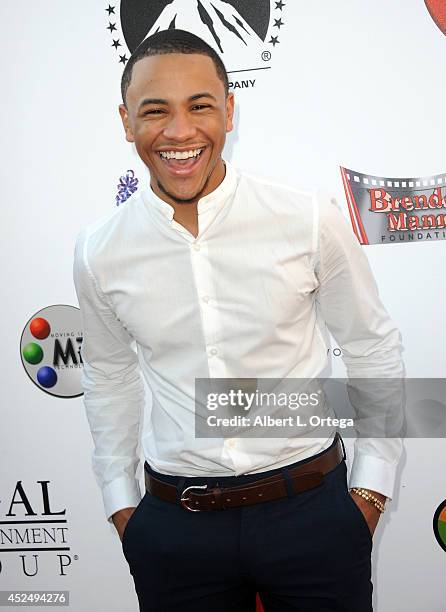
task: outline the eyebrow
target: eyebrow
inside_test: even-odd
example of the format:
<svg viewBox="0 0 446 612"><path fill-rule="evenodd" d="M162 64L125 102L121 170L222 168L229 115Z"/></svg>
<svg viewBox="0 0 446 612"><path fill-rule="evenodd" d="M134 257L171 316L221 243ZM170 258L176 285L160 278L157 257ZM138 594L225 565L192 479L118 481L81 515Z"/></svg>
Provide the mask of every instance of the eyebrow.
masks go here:
<svg viewBox="0 0 446 612"><path fill-rule="evenodd" d="M139 105L139 109L147 105L154 104L158 104L167 105L168 103L167 99L155 98L144 98ZM194 101L201 98L207 97L217 101L214 95L208 92L200 92L189 97L188 101Z"/></svg>
<svg viewBox="0 0 446 612"><path fill-rule="evenodd" d="M206 97L213 99L215 101L217 101L215 96L208 92L202 92L194 95L189 98L189 101L194 101L201 98Z"/></svg>
<svg viewBox="0 0 446 612"><path fill-rule="evenodd" d="M167 100L163 99L151 98L144 98L139 105L139 109L140 109L144 106L151 104L162 104L166 105L168 104Z"/></svg>

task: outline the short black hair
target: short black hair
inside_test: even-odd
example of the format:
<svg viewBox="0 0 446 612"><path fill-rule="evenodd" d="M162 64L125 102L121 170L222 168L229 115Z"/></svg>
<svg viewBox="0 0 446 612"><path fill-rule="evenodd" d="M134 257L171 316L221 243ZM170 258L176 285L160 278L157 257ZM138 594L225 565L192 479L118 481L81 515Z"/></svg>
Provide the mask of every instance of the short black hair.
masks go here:
<svg viewBox="0 0 446 612"><path fill-rule="evenodd" d="M229 86L227 72L223 62L217 52L203 40L197 36L187 31L179 29L169 29L160 31L143 40L133 52L127 62L122 75L121 84L121 94L124 105L126 105L126 94L131 80L133 67L137 61L145 57L158 55L179 53L182 54L199 54L208 56L213 61L218 76L224 85L226 95L228 94Z"/></svg>

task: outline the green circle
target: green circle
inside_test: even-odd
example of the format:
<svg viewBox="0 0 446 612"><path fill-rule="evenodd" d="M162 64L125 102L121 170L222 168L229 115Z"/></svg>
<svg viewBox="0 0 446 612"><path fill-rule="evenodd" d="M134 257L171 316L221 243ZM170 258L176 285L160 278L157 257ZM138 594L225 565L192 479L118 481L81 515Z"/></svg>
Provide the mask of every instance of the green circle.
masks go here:
<svg viewBox="0 0 446 612"><path fill-rule="evenodd" d="M43 358L43 351L41 347L37 343L31 342L24 347L22 353L24 358L28 363L32 364L36 364L40 363Z"/></svg>
<svg viewBox="0 0 446 612"><path fill-rule="evenodd" d="M444 546L446 546L446 522L440 521L438 521L437 527L438 531L438 535L440 539Z"/></svg>

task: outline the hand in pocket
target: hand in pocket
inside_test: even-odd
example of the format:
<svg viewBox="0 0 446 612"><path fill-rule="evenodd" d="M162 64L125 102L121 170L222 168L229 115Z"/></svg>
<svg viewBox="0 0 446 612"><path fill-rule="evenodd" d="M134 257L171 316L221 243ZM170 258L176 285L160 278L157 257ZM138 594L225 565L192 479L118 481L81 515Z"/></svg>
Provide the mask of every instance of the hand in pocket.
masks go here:
<svg viewBox="0 0 446 612"><path fill-rule="evenodd" d="M349 493L354 502L363 516L372 537L376 528L379 519L381 515L381 512L368 502L361 497L353 493Z"/></svg>
<svg viewBox="0 0 446 612"><path fill-rule="evenodd" d="M128 507L118 511L112 515L112 520L120 538L122 543L123 536L129 520L132 515L136 509L136 507Z"/></svg>

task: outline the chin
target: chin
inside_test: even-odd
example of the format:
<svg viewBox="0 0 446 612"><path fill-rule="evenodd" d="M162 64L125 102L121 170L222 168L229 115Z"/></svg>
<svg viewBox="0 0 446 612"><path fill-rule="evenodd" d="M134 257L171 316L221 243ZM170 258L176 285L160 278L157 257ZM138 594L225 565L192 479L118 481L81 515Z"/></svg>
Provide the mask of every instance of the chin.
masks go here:
<svg viewBox="0 0 446 612"><path fill-rule="evenodd" d="M157 183L161 191L166 195L172 198L172 199L181 201L184 200L195 200L201 197L201 193L204 191L207 182L206 178L199 181L193 186L189 188L183 190L179 190L176 184L170 185L167 181L165 182L158 180Z"/></svg>

